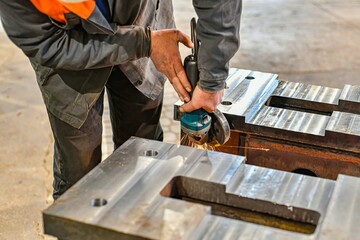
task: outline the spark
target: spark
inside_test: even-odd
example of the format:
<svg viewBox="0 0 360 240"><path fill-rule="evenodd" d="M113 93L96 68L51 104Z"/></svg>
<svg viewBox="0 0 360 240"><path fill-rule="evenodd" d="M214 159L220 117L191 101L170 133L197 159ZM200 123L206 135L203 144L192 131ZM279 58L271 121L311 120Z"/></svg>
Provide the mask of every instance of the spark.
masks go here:
<svg viewBox="0 0 360 240"><path fill-rule="evenodd" d="M251 147L235 146L226 146L224 145L220 147L225 148L234 148L249 149L253 150L266 151L266 152L271 150L267 148L265 148Z"/></svg>
<svg viewBox="0 0 360 240"><path fill-rule="evenodd" d="M206 150L210 150L215 151L217 148L218 147L211 144L205 143L201 145L199 144L197 144L191 141L188 134L184 134L181 138L180 143L182 145L192 147L198 149ZM262 151L266 151L267 152L271 150L267 148L250 147L244 146L230 146L222 145L221 148L230 148L245 149Z"/></svg>

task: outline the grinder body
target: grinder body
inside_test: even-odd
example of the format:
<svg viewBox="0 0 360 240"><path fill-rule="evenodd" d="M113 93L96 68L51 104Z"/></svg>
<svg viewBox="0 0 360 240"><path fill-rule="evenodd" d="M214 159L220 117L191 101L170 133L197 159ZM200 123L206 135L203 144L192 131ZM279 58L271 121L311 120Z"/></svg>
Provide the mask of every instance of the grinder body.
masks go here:
<svg viewBox="0 0 360 240"><path fill-rule="evenodd" d="M228 123L224 115L217 109L212 113L208 113L203 109L199 109L186 114L180 119L182 131L187 135L189 141L196 144L201 145L205 143L210 145L217 146L224 144L229 139L230 135L230 128ZM196 36L196 21L194 17L191 21L191 36L194 47L192 50L192 54L186 57L184 61L184 66L188 80L191 84L193 90L195 88L199 80L199 74L197 62L199 43ZM192 91L189 95L192 96Z"/></svg>
<svg viewBox="0 0 360 240"><path fill-rule="evenodd" d="M181 123L181 128L184 133L188 136L190 141L202 145L208 141L208 135L211 125L211 118L209 114L203 109L198 109L189 113L185 113L183 117L180 119ZM196 27L196 22L194 18L191 21L191 36L194 47L192 50L192 54L186 57L184 61L184 68L188 79L193 90L196 86L199 79L199 73L197 63L197 55L199 44L197 40L195 31ZM192 91L189 95L192 96Z"/></svg>

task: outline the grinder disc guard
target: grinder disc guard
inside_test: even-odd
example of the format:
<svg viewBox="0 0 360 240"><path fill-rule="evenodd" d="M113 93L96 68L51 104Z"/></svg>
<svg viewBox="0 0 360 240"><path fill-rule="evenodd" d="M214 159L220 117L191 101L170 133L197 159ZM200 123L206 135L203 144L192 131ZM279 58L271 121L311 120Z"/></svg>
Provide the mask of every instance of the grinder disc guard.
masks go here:
<svg viewBox="0 0 360 240"><path fill-rule="evenodd" d="M219 146L224 144L229 140L230 136L230 127L228 121L220 110L216 109L213 113L209 113L212 119L211 127L209 133L208 142L210 145Z"/></svg>

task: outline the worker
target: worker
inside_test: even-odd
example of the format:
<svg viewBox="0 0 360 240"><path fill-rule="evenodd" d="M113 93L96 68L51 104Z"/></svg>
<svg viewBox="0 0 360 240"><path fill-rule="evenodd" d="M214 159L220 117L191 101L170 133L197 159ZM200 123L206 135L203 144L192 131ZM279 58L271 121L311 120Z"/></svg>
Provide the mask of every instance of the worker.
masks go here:
<svg viewBox="0 0 360 240"><path fill-rule="evenodd" d="M101 153L103 98L105 88L108 95L113 134L114 148L119 147L131 136L162 140L163 134L159 120L162 106L164 81L168 79L184 104L179 110L189 112L199 108L212 112L221 101L229 66L229 61L239 47L239 32L241 5L241 0L194 0L193 4L198 16L197 36L201 43L199 51L199 61L200 79L190 102L189 93L192 89L186 77L179 52L178 46L179 42L188 47L194 46L188 36L175 28L172 3L170 0L134 0L130 1L110 0L0 0L0 14L3 26L11 41L22 50L29 59L35 73L47 111L54 139L53 186L53 196L55 200L101 161Z"/></svg>

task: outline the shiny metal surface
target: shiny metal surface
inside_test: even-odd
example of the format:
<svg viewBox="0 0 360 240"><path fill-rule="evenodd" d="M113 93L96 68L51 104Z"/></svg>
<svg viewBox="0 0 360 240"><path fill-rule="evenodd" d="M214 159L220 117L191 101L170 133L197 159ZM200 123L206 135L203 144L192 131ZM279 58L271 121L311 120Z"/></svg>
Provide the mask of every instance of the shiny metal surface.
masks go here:
<svg viewBox="0 0 360 240"><path fill-rule="evenodd" d="M218 106L218 109L225 114L228 115L244 116L248 119L252 117L256 112L264 103L278 85L277 75L268 73L256 72L231 68L230 71L229 76L226 82L228 87L225 90L222 104ZM175 103L174 110L174 119L179 120L182 114L177 110L182 103L183 102L179 101Z"/></svg>
<svg viewBox="0 0 360 240"><path fill-rule="evenodd" d="M340 99L343 100L355 102L360 103L360 86L356 86L346 85L345 86L341 94Z"/></svg>
<svg viewBox="0 0 360 240"><path fill-rule="evenodd" d="M279 80L275 74L236 69L231 69L230 75L227 81L229 87L225 91L223 101L219 108L226 117L232 130L231 137L228 144L215 150L247 156L247 163L287 171L307 170L309 174L331 179L336 179L339 173L360 177L360 86L345 85L343 89ZM177 102L174 109L174 116L177 117ZM268 149L268 151L261 151L261 149ZM312 162L311 157L315 158Z"/></svg>
<svg viewBox="0 0 360 240"><path fill-rule="evenodd" d="M331 117L327 116L309 113L279 108L276 108L264 106L257 114L255 117L248 122L250 124L278 129L280 129L291 132L298 132L315 135L325 135L325 130L330 118Z"/></svg>
<svg viewBox="0 0 360 240"><path fill-rule="evenodd" d="M228 87L225 91L223 101L219 108L226 116L232 129L244 132L252 132L256 134L260 134L266 130L268 135L277 138L292 140L319 146L326 145L327 147L346 150L346 143L343 144L336 140L343 134L351 134L355 141L360 142L359 134L360 116L360 86L355 86L345 85L343 90L339 89L300 83L296 83L285 81L279 81L276 74L266 73L237 69L231 69L227 83ZM175 103L174 118L178 119L178 107L181 103ZM360 145L356 144L355 151L360 153ZM332 131L328 135L326 131Z"/></svg>
<svg viewBox="0 0 360 240"><path fill-rule="evenodd" d="M343 90L339 89L301 83L297 83L277 80L276 74L237 69L231 69L227 83L228 87L225 91L223 101L219 108L227 117L232 128L241 130L245 128L245 124L275 128L290 132L296 132L308 134L324 136L327 129L331 129L328 125L331 118L332 126L334 121L339 121L345 125L344 119L336 119L345 115L336 113L341 112L343 107L347 110L352 109L353 119L357 119L356 115L358 110L360 113L360 86L355 86L345 85ZM174 119L179 120L178 107L182 102L176 102L174 110ZM355 132L357 127L353 125L346 130L349 134ZM342 105L338 103L342 101Z"/></svg>
<svg viewBox="0 0 360 240"><path fill-rule="evenodd" d="M360 136L360 115L343 112L333 112L326 129L328 131L336 132L345 134L352 135Z"/></svg>
<svg viewBox="0 0 360 240"><path fill-rule="evenodd" d="M285 81L282 81L272 95L277 96L288 98L292 98L302 100L313 101L333 104L337 104L341 91L340 89L313 85L301 83L297 83Z"/></svg>
<svg viewBox="0 0 360 240"><path fill-rule="evenodd" d="M339 98L339 106L341 106L342 111L347 112L355 113L356 114L360 114L360 85L355 86L349 85L345 85Z"/></svg>
<svg viewBox="0 0 360 240"><path fill-rule="evenodd" d="M68 239L251 239L330 239L335 236L339 239L354 239L358 236L357 225L360 214L360 209L357 203L360 197L360 179L341 175L337 181L311 177L244 164L245 157L197 149L137 138L131 138L108 158L70 189L51 206L43 212L45 233ZM211 202L234 207L239 207L310 223L316 225L315 231L310 234L299 233L214 215L210 206L172 198L175 192L206 202Z"/></svg>
<svg viewBox="0 0 360 240"><path fill-rule="evenodd" d="M353 177L349 176L340 175L337 181L334 189L331 198L323 225L320 231L321 239L358 239L360 235L359 229L360 217L360 178ZM339 220L341 220L341 224L339 224Z"/></svg>
<svg viewBox="0 0 360 240"><path fill-rule="evenodd" d="M245 70L231 69L227 82L228 87L225 91L223 100L222 104L217 108L225 114L234 114L238 116L244 116L248 120L252 118L266 101L270 97L271 93L275 90L279 83L276 74L249 71Z"/></svg>

